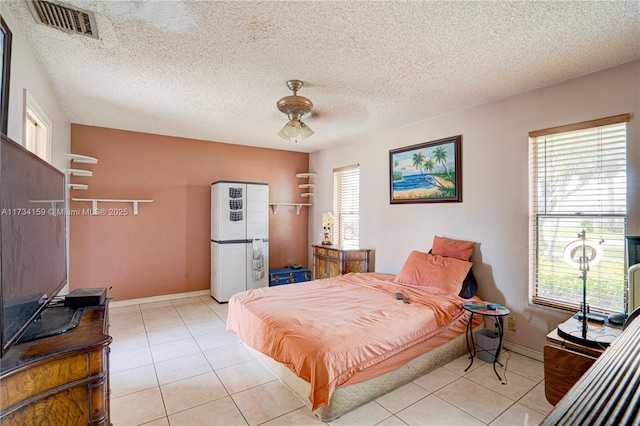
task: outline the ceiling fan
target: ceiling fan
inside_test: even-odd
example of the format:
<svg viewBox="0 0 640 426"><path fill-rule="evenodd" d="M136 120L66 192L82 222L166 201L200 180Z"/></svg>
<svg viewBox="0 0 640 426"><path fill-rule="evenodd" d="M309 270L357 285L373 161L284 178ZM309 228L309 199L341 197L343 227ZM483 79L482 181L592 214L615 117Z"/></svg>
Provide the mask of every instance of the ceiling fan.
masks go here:
<svg viewBox="0 0 640 426"><path fill-rule="evenodd" d="M280 111L288 116L289 120L285 126L278 132L279 136L286 140L295 142L296 143L313 135L315 132L308 127L301 119L303 115L309 113L313 107L313 103L308 98L297 95L298 90L303 86L303 82L299 80L288 80L286 84L289 89L293 91L293 95L286 96L282 98L277 102L277 106Z"/></svg>

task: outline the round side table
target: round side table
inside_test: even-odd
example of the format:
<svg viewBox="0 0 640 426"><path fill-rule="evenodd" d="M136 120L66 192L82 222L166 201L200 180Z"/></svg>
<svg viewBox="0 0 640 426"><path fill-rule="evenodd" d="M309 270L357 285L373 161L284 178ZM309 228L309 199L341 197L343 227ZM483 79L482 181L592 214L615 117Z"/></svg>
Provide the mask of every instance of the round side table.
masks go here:
<svg viewBox="0 0 640 426"><path fill-rule="evenodd" d="M468 322L466 330L466 341L470 358L470 363L465 372L472 366L475 356L477 352L473 334L473 318L474 314L478 314L484 316L494 317L495 325L498 332L499 339L498 346L494 354L493 367L495 374L501 382L502 380L496 369L496 364L503 366L498 360L502 345L504 331L502 318L510 313L509 309L502 305L495 303L486 302L476 303L463 303L463 308L471 313Z"/></svg>

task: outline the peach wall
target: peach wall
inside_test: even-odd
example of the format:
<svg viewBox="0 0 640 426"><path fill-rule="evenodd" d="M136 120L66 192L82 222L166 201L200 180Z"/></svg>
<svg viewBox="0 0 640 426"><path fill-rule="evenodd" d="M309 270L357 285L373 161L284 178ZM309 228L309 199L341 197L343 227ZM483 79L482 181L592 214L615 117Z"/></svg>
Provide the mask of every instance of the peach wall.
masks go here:
<svg viewBox="0 0 640 426"><path fill-rule="evenodd" d="M71 176L69 182L89 184L89 190L70 190L72 198L152 199L152 203L139 205L139 215L132 215L132 204L100 203L99 208L128 209L128 216L92 216L81 213L92 206L87 202L69 202L69 210L79 213L70 217L69 270L70 288L113 287L108 294L120 300L208 289L210 276L210 183L221 179L243 181L266 182L270 184L270 202L308 202L299 196L298 180L294 174L308 171L308 154L171 137L73 124L71 128L71 152L99 158L96 165L70 163L74 167L94 171L93 177ZM294 261L306 264L308 248L308 208L303 208L298 216L294 208L281 206L276 215L270 214L270 268L282 267Z"/></svg>

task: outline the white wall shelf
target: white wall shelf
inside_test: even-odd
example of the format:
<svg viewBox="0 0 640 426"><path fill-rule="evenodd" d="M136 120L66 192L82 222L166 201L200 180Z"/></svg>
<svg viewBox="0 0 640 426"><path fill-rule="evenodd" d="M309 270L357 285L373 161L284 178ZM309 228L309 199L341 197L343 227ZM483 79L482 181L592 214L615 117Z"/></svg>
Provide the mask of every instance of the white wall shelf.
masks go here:
<svg viewBox="0 0 640 426"><path fill-rule="evenodd" d="M67 170L70 175L77 176L91 177L93 175L93 171L79 169L69 168Z"/></svg>
<svg viewBox="0 0 640 426"><path fill-rule="evenodd" d="M96 164L98 163L98 159L93 157L77 154L69 153L65 154L67 155L68 160L74 162L79 163L92 164Z"/></svg>
<svg viewBox="0 0 640 426"><path fill-rule="evenodd" d="M71 189L80 190L87 190L89 186L86 184L85 184L70 183L66 185Z"/></svg>
<svg viewBox="0 0 640 426"><path fill-rule="evenodd" d="M298 188L307 190L306 191L300 194L301 197L311 199L314 195L313 191L315 187L315 183L308 182L304 183L298 184ZM315 178L318 174L311 172L306 173L300 173L296 174L296 177L302 179L308 179Z"/></svg>
<svg viewBox="0 0 640 426"><path fill-rule="evenodd" d="M300 215L299 214L303 206L312 206L312 203L269 203L272 209L274 215L277 213L279 206L294 206L296 210L296 215ZM297 173L295 177L302 179L308 179L316 177L316 173ZM298 184L298 188L302 189L311 190L316 187L314 183L301 183L303 184ZM315 195L311 192L304 192L299 195L304 198L309 198Z"/></svg>
<svg viewBox="0 0 640 426"><path fill-rule="evenodd" d="M98 203L131 203L133 208L133 214L136 215L139 213L139 204L153 202L153 200L133 199L114 199L92 198L71 198L72 201L81 202L90 202L92 206L92 214L97 215L101 213L98 207ZM66 153L69 162L89 164L98 164L98 159L96 158L80 154ZM70 175L74 176L93 177L93 171L71 168L66 170ZM86 184L69 183L67 186L71 189L84 190L88 189L88 185Z"/></svg>
<svg viewBox="0 0 640 426"><path fill-rule="evenodd" d="M136 215L138 214L138 209L139 203L149 203L154 201L152 200L145 200L137 199L139 200L131 199L106 199L84 198L72 198L72 201L85 202L92 202L92 210L93 214L98 214L98 202L107 203L132 203L133 207L133 214Z"/></svg>
<svg viewBox="0 0 640 426"><path fill-rule="evenodd" d="M310 206L313 204L307 203L270 203L268 204L272 207L273 215L277 214L278 208L280 206L295 206L296 210L296 215L299 215L300 211L303 206Z"/></svg>

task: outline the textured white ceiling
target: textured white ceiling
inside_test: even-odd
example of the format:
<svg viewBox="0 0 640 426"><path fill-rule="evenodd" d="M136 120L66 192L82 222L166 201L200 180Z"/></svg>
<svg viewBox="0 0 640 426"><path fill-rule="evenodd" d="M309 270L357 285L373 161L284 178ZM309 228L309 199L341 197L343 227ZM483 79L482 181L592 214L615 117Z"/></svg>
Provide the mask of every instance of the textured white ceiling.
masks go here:
<svg viewBox="0 0 640 426"><path fill-rule="evenodd" d="M299 1L116 1L112 0L58 1L96 13L99 39L73 35L35 23L24 0L4 0L50 80L70 122L191 138L309 152L364 139L371 132L396 127L509 96L640 58L640 1L471 2L451 1ZM287 118L275 108L277 99L291 93L284 82L289 79L302 79L306 86L298 93L314 102L312 115L303 119L317 134L295 145L276 136Z"/></svg>

